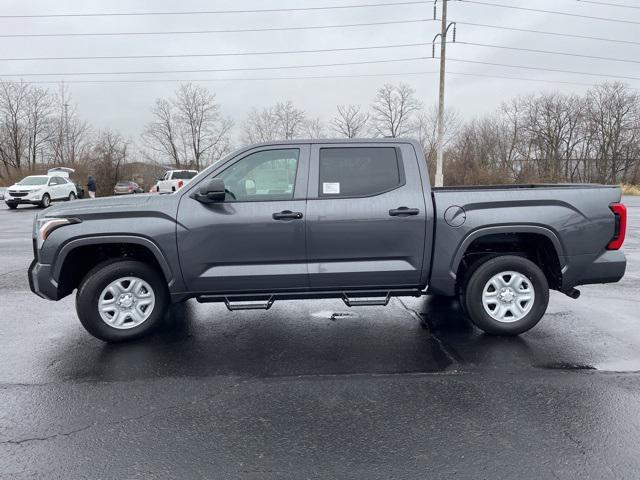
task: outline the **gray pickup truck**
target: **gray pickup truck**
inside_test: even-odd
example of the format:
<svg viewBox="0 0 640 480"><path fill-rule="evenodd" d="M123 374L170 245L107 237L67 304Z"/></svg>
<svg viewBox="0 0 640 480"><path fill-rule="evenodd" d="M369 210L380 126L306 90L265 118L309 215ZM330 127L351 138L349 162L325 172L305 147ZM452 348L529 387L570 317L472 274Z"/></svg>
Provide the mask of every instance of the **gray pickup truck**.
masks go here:
<svg viewBox="0 0 640 480"><path fill-rule="evenodd" d="M50 208L39 214L34 223L33 241L35 258L28 272L32 291L44 298L58 300L77 290L76 307L81 322L90 333L104 341L120 341L140 337L155 329L170 304L195 298L200 302L224 302L230 310L267 309L278 299L341 298L349 306L386 305L392 296L419 296L427 294L457 296L472 322L489 334L516 335L533 328L546 311L551 288L577 299L576 285L615 282L623 277L627 261L621 250L626 228L626 212L619 187L592 185L526 185L431 189L426 161L417 141L388 139L354 141L297 141L250 146L232 154L197 175L186 187L170 195L145 195L74 202Z"/></svg>

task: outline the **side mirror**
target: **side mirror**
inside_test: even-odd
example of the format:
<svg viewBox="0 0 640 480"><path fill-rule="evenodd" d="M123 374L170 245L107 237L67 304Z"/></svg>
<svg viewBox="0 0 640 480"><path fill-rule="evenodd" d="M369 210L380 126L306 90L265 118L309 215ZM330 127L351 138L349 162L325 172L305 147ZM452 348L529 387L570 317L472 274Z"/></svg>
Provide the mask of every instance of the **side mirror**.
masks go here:
<svg viewBox="0 0 640 480"><path fill-rule="evenodd" d="M207 181L200 187L199 192L195 194L193 198L200 202L205 203L221 202L225 200L226 194L224 180L220 178L214 178Z"/></svg>

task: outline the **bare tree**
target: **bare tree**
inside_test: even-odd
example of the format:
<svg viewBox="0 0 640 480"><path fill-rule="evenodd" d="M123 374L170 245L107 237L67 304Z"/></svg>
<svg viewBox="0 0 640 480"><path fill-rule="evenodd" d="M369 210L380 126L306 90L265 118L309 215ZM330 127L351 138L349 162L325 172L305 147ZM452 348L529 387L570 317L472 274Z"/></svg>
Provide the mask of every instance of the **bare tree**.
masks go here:
<svg viewBox="0 0 640 480"><path fill-rule="evenodd" d="M243 131L242 138L244 143L251 144L279 140L279 134L276 119L272 108L266 108L259 110L254 108L248 116L243 125Z"/></svg>
<svg viewBox="0 0 640 480"><path fill-rule="evenodd" d="M114 184L121 179L120 176L127 159L129 144L119 133L108 130L99 133L96 141L91 153L91 168L95 173L96 181L100 195L110 194Z"/></svg>
<svg viewBox="0 0 640 480"><path fill-rule="evenodd" d="M29 88L27 84L11 82L0 82L0 127L3 131L2 140L0 147L0 157L8 173L11 168L20 170L29 135L26 128L27 116L27 107Z"/></svg>
<svg viewBox="0 0 640 480"><path fill-rule="evenodd" d="M231 120L222 116L219 105L216 101L215 95L204 87L188 83L179 86L172 100L158 99L152 111L154 119L146 126L142 136L143 142L150 150L161 155L177 167L192 165L199 170L205 166L218 160L230 150L231 146L230 134L233 124Z"/></svg>
<svg viewBox="0 0 640 480"><path fill-rule="evenodd" d="M27 116L29 137L27 143L28 157L27 161L30 172L35 168L39 154L41 159L44 159L46 146L50 140L53 133L53 100L48 90L33 87L29 92L27 98Z"/></svg>
<svg viewBox="0 0 640 480"><path fill-rule="evenodd" d="M430 109L421 111L417 114L415 131L418 140L422 146L427 161L430 166L434 164L436 154L437 140L437 117L438 111L436 105ZM451 110L446 110L444 117L444 149L446 150L457 134L461 126L461 118L457 111Z"/></svg>
<svg viewBox="0 0 640 480"><path fill-rule="evenodd" d="M305 122L305 112L295 107L291 101L287 101L286 103L280 102L274 107L273 112L279 133L282 139L286 140L298 138L301 136Z"/></svg>
<svg viewBox="0 0 640 480"><path fill-rule="evenodd" d="M337 108L338 114L330 121L332 130L340 136L343 136L347 138L355 138L360 137L364 133L370 118L369 114L361 111L361 106L351 105L339 105Z"/></svg>
<svg viewBox="0 0 640 480"><path fill-rule="evenodd" d="M76 107L72 100L71 96L67 89L66 85L61 84L59 92L55 99L56 107L59 113L57 117L52 120L52 131L49 136L50 162L54 165L66 165L76 167L79 162L83 161L91 148L90 127L86 121L80 119L77 113Z"/></svg>
<svg viewBox="0 0 640 480"><path fill-rule="evenodd" d="M376 134L385 137L390 137L394 138L406 136L415 131L415 118L417 114L422 108L422 104L415 96L415 91L407 85L402 83L397 86L390 84L386 84L379 89L371 107L373 112L372 116L373 128Z"/></svg>
<svg viewBox="0 0 640 480"><path fill-rule="evenodd" d="M597 181L616 183L623 179L625 174L633 169L633 164L639 162L637 155L640 138L640 95L620 82L602 84L587 92L587 116L589 123L588 127L595 151L596 160L595 165Z"/></svg>
<svg viewBox="0 0 640 480"><path fill-rule="evenodd" d="M308 125L305 115L305 112L295 107L291 101L281 102L273 106L264 108L261 110L253 109L243 124L242 140L246 143L256 143L280 140L287 140L299 138L305 133L310 133L305 129Z"/></svg>
<svg viewBox="0 0 640 480"><path fill-rule="evenodd" d="M147 124L143 132L142 137L143 142L150 150L170 159L170 163L176 166L176 168L181 168L184 156L183 145L180 141L180 135L177 121L174 117L174 113L170 102L164 99L157 99L152 110L153 120Z"/></svg>
<svg viewBox="0 0 640 480"><path fill-rule="evenodd" d="M304 132L304 136L310 139L318 139L327 138L324 124L320 118L313 119L305 120L303 128Z"/></svg>
<svg viewBox="0 0 640 480"><path fill-rule="evenodd" d="M204 87L188 83L180 85L176 93L175 104L178 119L182 128L182 133L184 140L188 145L196 169L200 170L204 165L215 162L230 150L230 132L234 123L228 118L223 118L220 112L220 106L216 103L215 94L211 93Z"/></svg>

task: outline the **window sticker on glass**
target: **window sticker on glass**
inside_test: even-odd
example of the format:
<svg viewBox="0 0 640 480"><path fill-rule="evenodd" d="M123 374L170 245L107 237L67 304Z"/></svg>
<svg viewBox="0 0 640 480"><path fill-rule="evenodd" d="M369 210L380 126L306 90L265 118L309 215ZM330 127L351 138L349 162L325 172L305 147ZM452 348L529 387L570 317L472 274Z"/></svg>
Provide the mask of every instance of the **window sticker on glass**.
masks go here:
<svg viewBox="0 0 640 480"><path fill-rule="evenodd" d="M334 194L339 195L340 193L340 183L338 182L323 182L323 194Z"/></svg>

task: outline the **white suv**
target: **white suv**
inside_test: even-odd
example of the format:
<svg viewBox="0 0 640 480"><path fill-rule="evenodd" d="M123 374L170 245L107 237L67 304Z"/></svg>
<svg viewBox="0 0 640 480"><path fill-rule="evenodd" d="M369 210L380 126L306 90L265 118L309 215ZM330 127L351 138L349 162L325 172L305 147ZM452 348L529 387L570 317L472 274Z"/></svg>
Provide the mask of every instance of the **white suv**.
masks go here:
<svg viewBox="0 0 640 480"><path fill-rule="evenodd" d="M19 182L9 187L5 193L4 200L7 205L10 209L15 209L20 204L26 204L39 205L45 208L49 206L52 201L73 200L77 199L77 193L75 185L68 178L68 172L64 177L64 172L57 171L49 171L50 175L39 175L27 176Z"/></svg>
<svg viewBox="0 0 640 480"><path fill-rule="evenodd" d="M168 170L158 182L155 187L155 191L161 193L171 193L178 190L188 183L198 174L198 170Z"/></svg>

